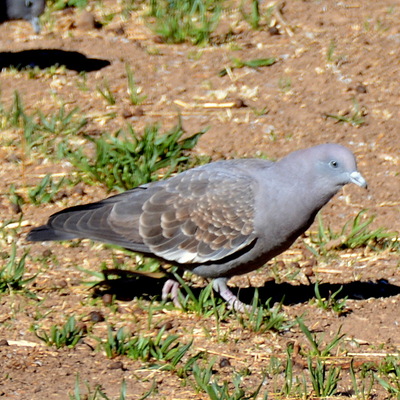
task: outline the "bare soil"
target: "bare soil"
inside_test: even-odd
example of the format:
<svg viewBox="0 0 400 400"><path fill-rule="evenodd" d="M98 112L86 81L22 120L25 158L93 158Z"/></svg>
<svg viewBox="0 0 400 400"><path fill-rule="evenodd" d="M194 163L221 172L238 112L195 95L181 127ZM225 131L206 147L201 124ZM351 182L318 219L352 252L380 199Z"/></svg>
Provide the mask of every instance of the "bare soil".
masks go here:
<svg viewBox="0 0 400 400"><path fill-rule="evenodd" d="M162 44L142 19L143 11L140 6L127 21L116 17L108 26L98 29L84 24L78 10L55 11L39 36L33 36L31 28L25 21L13 21L0 25L1 101L9 108L16 90L20 93L26 110L57 111L62 103L70 110L77 106L90 120L86 132L95 136L103 132L113 132L130 122L140 132L146 124L160 122L165 130L176 124L180 113L187 134L209 127L193 151L199 155L209 155L212 159L263 156L276 159L294 150L326 142L337 142L351 148L357 156L360 170L369 183L368 192L354 186L346 187L323 211L324 222L336 231L363 209L376 218L371 227L396 231L400 230L400 167L399 6L392 1L287 1L277 22L278 32L267 27L253 31L235 7L225 12L209 46L199 48L190 44L170 45ZM296 325L283 333L255 333L242 327L234 316L217 326L214 317L205 318L168 307L153 311L151 322L145 309L161 289L161 282L144 281L131 288L130 297L116 300L115 307L106 306L82 281L91 279L76 267L98 271L102 262L112 267L112 255L134 267L134 261L125 254L85 241L75 245L55 243L29 244L24 239L30 227L44 223L49 215L65 207L97 200L109 195L104 188L83 186L83 190L66 189L66 196L50 204L23 206L23 228L16 235L5 229L1 239L2 251L10 253L12 241L17 244L19 256L30 247L26 268L28 276L39 274L28 289L37 297L31 298L24 293L12 292L0 296L0 397L7 399L67 399L72 395L78 373L82 392L99 384L110 399L118 398L121 382L126 379L128 399L141 399L154 386L150 399L208 399L172 372L152 370L147 363L126 358L109 359L96 348L96 337L106 338L108 325L128 327L132 332L151 334L168 322L168 333L179 335L182 344L194 339L192 354L205 350L219 361L229 359L228 367L221 363L215 374L216 380L232 382L233 371L249 369L242 386L247 389L257 387L273 355L284 361L288 342L307 348L305 336ZM240 296L250 302L256 285L263 300L283 301L283 309L291 321L302 314L308 327L327 341L340 329L345 335L340 355L347 355L342 363L343 375L337 398L354 395L348 369L352 358L358 366L366 362L378 363L388 353L398 354L400 345L400 290L399 253L343 250L330 259L315 259L307 249L302 238L290 250L261 270L232 280L232 286L241 288ZM3 139L1 148L0 217L1 222L19 219L7 196L12 184L21 189L37 184L46 172L65 173L73 168L67 163L40 163L24 155L21 149ZM90 333L75 349L45 347L30 328L37 323L44 329L63 324L71 314L88 326ZM314 283L318 279L325 294L334 292L343 284L342 296L348 295L348 312L340 317L315 305ZM278 60L270 67L233 69L227 76L220 77L217 72L231 65L233 57L245 60L274 57ZM130 65L146 99L141 106L131 106L127 93L126 63ZM44 73L30 78L28 73L6 68L11 64L50 66L56 63L67 66L53 75ZM268 392L272 399L283 385L282 376L268 376L260 393ZM101 8L91 4L88 11L100 20L105 11L118 11L120 5L107 0ZM110 107L95 88L107 81L117 101ZM364 122L357 126L326 116L333 115L352 119L355 106ZM376 385L372 393L378 399L389 398L388 392ZM295 377L304 374L304 360L295 360ZM93 322L92 311L103 313L105 321ZM86 71L86 91L81 90L82 71ZM201 286L207 284L193 278L194 284Z"/></svg>

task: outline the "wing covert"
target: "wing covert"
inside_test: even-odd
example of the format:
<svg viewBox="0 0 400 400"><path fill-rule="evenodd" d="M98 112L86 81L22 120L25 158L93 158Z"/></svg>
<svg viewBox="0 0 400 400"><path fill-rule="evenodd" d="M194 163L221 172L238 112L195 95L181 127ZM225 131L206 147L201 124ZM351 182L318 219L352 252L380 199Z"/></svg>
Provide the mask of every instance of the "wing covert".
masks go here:
<svg viewBox="0 0 400 400"><path fill-rule="evenodd" d="M255 239L254 226L254 188L255 184L249 176L237 175L228 172L210 171L203 169L196 169L177 176L158 186L154 192L142 205L142 210L139 220L139 233L145 245L156 255L170 261L183 264L215 261L226 257L240 250L248 245Z"/></svg>

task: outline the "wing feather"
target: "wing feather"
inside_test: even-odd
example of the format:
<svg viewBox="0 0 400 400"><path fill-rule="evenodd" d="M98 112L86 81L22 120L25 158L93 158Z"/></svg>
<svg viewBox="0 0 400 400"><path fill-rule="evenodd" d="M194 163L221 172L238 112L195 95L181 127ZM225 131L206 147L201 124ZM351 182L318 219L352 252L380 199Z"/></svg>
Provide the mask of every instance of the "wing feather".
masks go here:
<svg viewBox="0 0 400 400"><path fill-rule="evenodd" d="M170 261L183 264L194 263L203 263L219 260L231 255L247 246L255 240L254 223L254 196L255 182L247 175L223 171L212 171L200 168L188 171L158 185L153 189L149 187L145 200L142 204L140 214L137 219L139 223L132 238L137 240L137 228L143 244L147 246L151 253ZM115 207L109 218L109 223L113 230L122 234L129 240L130 237L129 229L120 227L125 216L120 215ZM118 204L118 210L129 219L129 198L125 198L126 205Z"/></svg>

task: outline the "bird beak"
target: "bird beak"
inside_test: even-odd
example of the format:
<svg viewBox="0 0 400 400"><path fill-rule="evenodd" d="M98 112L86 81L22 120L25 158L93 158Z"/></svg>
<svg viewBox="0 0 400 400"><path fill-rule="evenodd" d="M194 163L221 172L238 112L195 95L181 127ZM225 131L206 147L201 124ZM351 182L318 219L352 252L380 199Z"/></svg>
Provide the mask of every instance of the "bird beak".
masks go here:
<svg viewBox="0 0 400 400"><path fill-rule="evenodd" d="M366 181L363 177L358 171L353 171L355 172L350 173L350 182L351 182L361 187L366 188L368 187L368 185Z"/></svg>

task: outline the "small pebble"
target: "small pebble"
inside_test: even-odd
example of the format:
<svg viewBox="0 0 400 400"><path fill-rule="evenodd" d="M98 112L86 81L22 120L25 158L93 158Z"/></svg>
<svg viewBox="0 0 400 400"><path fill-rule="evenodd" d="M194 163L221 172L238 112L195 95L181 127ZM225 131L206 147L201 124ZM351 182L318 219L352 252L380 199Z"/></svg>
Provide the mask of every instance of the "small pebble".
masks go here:
<svg viewBox="0 0 400 400"><path fill-rule="evenodd" d="M132 111L128 109L124 109L123 111L122 109L122 117L126 119L127 119L133 116L133 112Z"/></svg>
<svg viewBox="0 0 400 400"><path fill-rule="evenodd" d="M56 281L55 286L58 288L66 288L68 285L67 281L65 279L61 279L61 280Z"/></svg>
<svg viewBox="0 0 400 400"><path fill-rule="evenodd" d="M219 363L219 366L222 368L226 367L230 367L231 365L231 364L228 358L222 358Z"/></svg>
<svg viewBox="0 0 400 400"><path fill-rule="evenodd" d="M20 214L22 211L22 209L20 205L16 203L11 203L10 206L11 212L15 214Z"/></svg>
<svg viewBox="0 0 400 400"><path fill-rule="evenodd" d="M101 312L97 311L91 311L89 315L91 322L97 323L99 322L103 322L105 320L104 316Z"/></svg>
<svg viewBox="0 0 400 400"><path fill-rule="evenodd" d="M54 203L64 198L67 198L68 196L68 192L65 190L60 190L52 197L51 202Z"/></svg>
<svg viewBox="0 0 400 400"><path fill-rule="evenodd" d="M0 339L0 346L9 346L9 344L7 340L5 339Z"/></svg>
<svg viewBox="0 0 400 400"><path fill-rule="evenodd" d="M113 370L120 369L124 369L124 365L123 364L121 361L113 361L115 362L111 362L108 366L108 369Z"/></svg>
<svg viewBox="0 0 400 400"><path fill-rule="evenodd" d="M91 30L95 29L96 23L94 15L87 11L82 11L77 19L76 24L77 29L85 31Z"/></svg>
<svg viewBox="0 0 400 400"><path fill-rule="evenodd" d="M113 303L113 296L111 294L107 293L102 296L102 298L103 304L107 306L108 305L114 304Z"/></svg>
<svg viewBox="0 0 400 400"><path fill-rule="evenodd" d="M42 252L42 257L47 258L51 256L53 254L51 250L49 249L47 249Z"/></svg>
<svg viewBox="0 0 400 400"><path fill-rule="evenodd" d="M314 272L312 266L308 265L308 266L302 268L302 270L304 274L306 277L310 277L314 275Z"/></svg>
<svg viewBox="0 0 400 400"><path fill-rule="evenodd" d="M84 190L83 185L79 184L73 188L72 191L73 194L78 194L76 195L82 196L86 194L86 192Z"/></svg>
<svg viewBox="0 0 400 400"><path fill-rule="evenodd" d="M234 100L235 106L233 107L237 108L240 108L247 107L245 103L242 99L239 98Z"/></svg>
<svg viewBox="0 0 400 400"><path fill-rule="evenodd" d="M158 329L163 329L167 331L172 329L173 327L173 325L171 321L167 321L165 322L164 322L158 325L157 326Z"/></svg>
<svg viewBox="0 0 400 400"><path fill-rule="evenodd" d="M123 265L125 262L123 258L118 258L120 257L116 258L115 258L114 262L118 265Z"/></svg>
<svg viewBox="0 0 400 400"><path fill-rule="evenodd" d="M12 163L17 163L21 162L21 157L18 155L13 153L13 154L8 155L5 160L6 161Z"/></svg>
<svg viewBox="0 0 400 400"><path fill-rule="evenodd" d="M143 116L144 114L144 109L141 107L136 107L135 110L134 110L132 115L135 116Z"/></svg>
<svg viewBox="0 0 400 400"><path fill-rule="evenodd" d="M361 84L359 84L355 89L357 93L363 94L367 93L367 87L365 85Z"/></svg>
<svg viewBox="0 0 400 400"><path fill-rule="evenodd" d="M76 324L76 328L79 332L80 331L85 334L88 332L86 324L80 321L79 320Z"/></svg>
<svg viewBox="0 0 400 400"><path fill-rule="evenodd" d="M125 30L123 26L121 26L119 27L114 30L115 34L119 35L123 35L125 34Z"/></svg>
<svg viewBox="0 0 400 400"><path fill-rule="evenodd" d="M269 28L268 31L272 37L273 36L276 35L280 35L279 29L275 26L273 26Z"/></svg>
<svg viewBox="0 0 400 400"><path fill-rule="evenodd" d="M160 43L158 44L164 43L164 41L161 36L158 36L158 35L153 38L154 43Z"/></svg>

